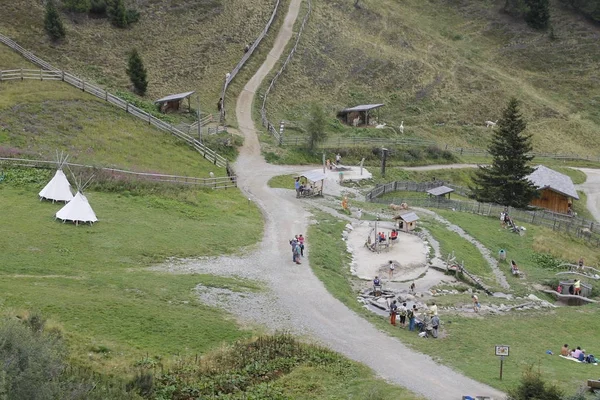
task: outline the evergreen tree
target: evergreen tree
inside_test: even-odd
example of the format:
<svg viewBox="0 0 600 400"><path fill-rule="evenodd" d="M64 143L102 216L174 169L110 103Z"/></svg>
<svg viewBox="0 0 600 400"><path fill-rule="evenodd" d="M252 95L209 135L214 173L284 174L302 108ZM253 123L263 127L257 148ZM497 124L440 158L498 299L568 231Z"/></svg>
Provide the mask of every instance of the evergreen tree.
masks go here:
<svg viewBox="0 0 600 400"><path fill-rule="evenodd" d="M532 199L537 195L537 191L533 184L526 177L535 170L529 165L534 156L526 155L532 151L531 135L523 134L526 124L519 111L519 103L514 97L509 102L494 132L488 152L493 156L492 165L485 167L481 167L476 172L472 189L475 198L479 201L488 202L519 208L526 208Z"/></svg>
<svg viewBox="0 0 600 400"><path fill-rule="evenodd" d="M146 92L148 86L146 69L144 67L143 62L139 54L136 49L133 49L129 56L127 72L134 87L135 92L143 96Z"/></svg>
<svg viewBox="0 0 600 400"><path fill-rule="evenodd" d="M65 31L59 12L54 4L53 0L47 0L46 7L44 25L45 29L48 34L53 40L57 40L65 37Z"/></svg>
<svg viewBox="0 0 600 400"><path fill-rule="evenodd" d="M326 119L325 114L322 108L318 104L313 104L311 107L309 119L306 127L309 137L309 147L311 151L315 149L316 145L324 141L327 135L325 129Z"/></svg>
<svg viewBox="0 0 600 400"><path fill-rule="evenodd" d="M525 15L525 19L529 26L535 29L539 29L543 30L548 28L550 24L550 19L549 0L527 0L528 10Z"/></svg>
<svg viewBox="0 0 600 400"><path fill-rule="evenodd" d="M127 11L123 0L110 0L109 6L107 11L110 19L113 24L114 25L120 28L124 28L128 26Z"/></svg>

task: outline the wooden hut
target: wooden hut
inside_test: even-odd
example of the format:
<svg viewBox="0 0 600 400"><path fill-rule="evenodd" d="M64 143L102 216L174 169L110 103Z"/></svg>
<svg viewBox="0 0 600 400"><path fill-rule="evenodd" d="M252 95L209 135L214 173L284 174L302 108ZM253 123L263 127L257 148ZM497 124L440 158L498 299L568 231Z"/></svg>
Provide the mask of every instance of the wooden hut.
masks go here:
<svg viewBox="0 0 600 400"><path fill-rule="evenodd" d="M368 126L371 121L372 115L371 115L374 110L377 110L385 104L368 104L366 105L360 105L353 107L344 109L338 112L337 117L339 120L348 125L355 126ZM379 120L379 110L377 116L377 120Z"/></svg>
<svg viewBox="0 0 600 400"><path fill-rule="evenodd" d="M188 92L170 95L157 100L154 103L158 105L161 112L165 113L171 111L179 111L182 103L187 99L188 111L191 111L190 99L191 95L195 93L195 91L190 91L192 92Z"/></svg>
<svg viewBox="0 0 600 400"><path fill-rule="evenodd" d="M402 214L394 217L394 220L398 221L398 229L402 231L407 232L414 230L416 227L416 221L420 219L413 211L408 213Z"/></svg>
<svg viewBox="0 0 600 400"><path fill-rule="evenodd" d="M450 193L454 191L455 190L446 186L439 186L426 191L430 197L432 196L440 198L445 198L446 193L448 195L448 199L450 199Z"/></svg>
<svg viewBox="0 0 600 400"><path fill-rule="evenodd" d="M572 214L572 201L580 199L570 177L541 165L535 167L535 171L527 177L538 189L540 193L539 197L532 200L530 205L547 209L559 213Z"/></svg>

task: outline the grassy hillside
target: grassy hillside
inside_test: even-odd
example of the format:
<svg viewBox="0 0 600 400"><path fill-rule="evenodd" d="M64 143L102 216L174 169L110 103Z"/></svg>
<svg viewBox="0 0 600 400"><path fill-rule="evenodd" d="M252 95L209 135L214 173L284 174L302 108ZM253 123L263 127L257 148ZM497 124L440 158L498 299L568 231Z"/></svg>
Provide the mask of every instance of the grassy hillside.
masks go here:
<svg viewBox="0 0 600 400"><path fill-rule="evenodd" d="M32 0L21 0L3 5L3 16L0 26L1 31L52 64L109 87L124 89L130 85L125 72L128 51L135 46L139 51L148 70L149 87L147 97L152 99L168 94L191 90L197 90L201 94L203 109L214 111L226 72L235 66L243 54L244 46L255 39L269 18L274 4L273 0L212 0L168 2L145 0L135 2L135 8L141 13L140 20L128 29L113 28L106 19L95 19L76 14L62 13L67 33L65 41L59 44L52 44L43 30L44 9L42 3Z"/></svg>
<svg viewBox="0 0 600 400"><path fill-rule="evenodd" d="M0 85L0 153L54 160L56 150L64 151L70 155L70 161L105 166L112 166L139 171L168 173L203 177L214 171L217 176L225 176L225 171L204 160L200 155L184 143L170 134L156 129L111 105L61 82L41 82L32 80L7 82Z"/></svg>
<svg viewBox="0 0 600 400"><path fill-rule="evenodd" d="M404 136L415 136L461 146L486 146L492 131L484 127L484 120L497 120L509 97L514 96L523 101L523 111L534 139L535 150L597 155L600 149L600 138L596 133L600 126L600 87L596 80L600 67L600 47L596 46L600 28L553 3L552 13L554 41L548 32L532 31L526 24L503 13L501 0L423 1L361 0L357 9L352 1L325 0L313 2L314 10L293 62L282 76L269 102L273 120L285 119L296 121L306 119L309 102L316 101L324 105L333 121L337 110L351 105L381 102L387 105L381 110L381 121L396 125L404 121ZM391 130L343 129L333 122L329 130L344 135L393 135Z"/></svg>

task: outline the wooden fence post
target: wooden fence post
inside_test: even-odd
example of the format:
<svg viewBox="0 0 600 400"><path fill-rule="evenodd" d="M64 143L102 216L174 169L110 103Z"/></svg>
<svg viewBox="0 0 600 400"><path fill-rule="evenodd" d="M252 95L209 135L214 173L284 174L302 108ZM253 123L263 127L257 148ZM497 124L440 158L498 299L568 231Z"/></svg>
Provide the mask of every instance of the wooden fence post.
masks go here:
<svg viewBox="0 0 600 400"><path fill-rule="evenodd" d="M82 84L82 91L86 92L85 91L85 81L83 80L81 80Z"/></svg>
<svg viewBox="0 0 600 400"><path fill-rule="evenodd" d="M43 71L44 70L40 69L40 80L43 81Z"/></svg>
<svg viewBox="0 0 600 400"><path fill-rule="evenodd" d="M20 71L21 76L21 80L23 80L24 79L23 74L23 68L21 68Z"/></svg>
<svg viewBox="0 0 600 400"><path fill-rule="evenodd" d="M64 81L65 79L65 74L64 70L62 71L61 72L61 80Z"/></svg>

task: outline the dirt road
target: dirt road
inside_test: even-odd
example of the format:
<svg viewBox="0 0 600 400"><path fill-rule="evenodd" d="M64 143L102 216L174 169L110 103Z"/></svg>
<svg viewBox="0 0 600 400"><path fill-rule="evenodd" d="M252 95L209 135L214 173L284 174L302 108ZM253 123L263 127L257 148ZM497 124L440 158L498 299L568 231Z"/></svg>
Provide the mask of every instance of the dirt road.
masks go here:
<svg viewBox="0 0 600 400"><path fill-rule="evenodd" d="M479 383L434 362L430 357L411 350L395 339L388 336L351 311L329 293L312 272L305 259L302 265L294 265L291 260L291 251L288 241L295 234L306 232L310 215L289 191L279 191L268 188L267 184L269 177L285 173L287 168L269 165L261 157L260 148L251 115L254 94L262 81L280 57L292 35L292 28L300 8L301 0L292 0L286 18L268 58L246 85L237 101L236 113L240 129L246 140L235 166L241 189L261 207L266 221L264 237L257 252L253 253L246 263L233 263L232 268L239 267L255 269L268 281L278 300L280 312L285 313L290 327L293 331L302 331L327 346L369 366L381 376L405 387L430 399L460 399L462 395L487 395L499 399L505 397L502 393L488 386ZM310 250L310 236L306 247Z"/></svg>
<svg viewBox="0 0 600 400"><path fill-rule="evenodd" d="M578 185L576 185L576 189L585 192L587 195L587 207L590 212L596 220L600 222L600 169L581 168L577 168L586 174L587 178L585 183Z"/></svg>

